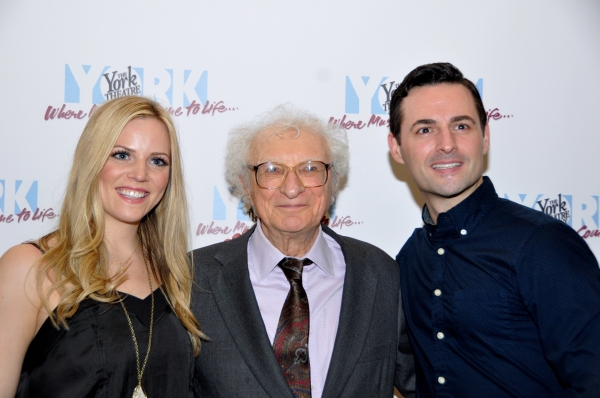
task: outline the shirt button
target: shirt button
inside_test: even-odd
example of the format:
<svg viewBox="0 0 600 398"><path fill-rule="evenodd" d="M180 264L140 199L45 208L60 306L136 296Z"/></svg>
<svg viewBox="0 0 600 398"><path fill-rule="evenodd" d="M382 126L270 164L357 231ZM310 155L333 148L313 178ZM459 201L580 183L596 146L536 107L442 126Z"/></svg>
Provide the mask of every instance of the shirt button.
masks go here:
<svg viewBox="0 0 600 398"><path fill-rule="evenodd" d="M434 295L439 297L441 294L442 293L440 289L435 289L434 291Z"/></svg>
<svg viewBox="0 0 600 398"><path fill-rule="evenodd" d="M443 332L438 332L437 334L437 338L440 340L444 339L444 337L445 337Z"/></svg>
<svg viewBox="0 0 600 398"><path fill-rule="evenodd" d="M440 376L439 378L438 376L438 383L441 384L445 384L446 380L444 377Z"/></svg>
<svg viewBox="0 0 600 398"><path fill-rule="evenodd" d="M437 251L437 252L439 255L443 255L445 251L444 250L443 248L439 248Z"/></svg>
<svg viewBox="0 0 600 398"><path fill-rule="evenodd" d="M463 229L460 231L461 235L466 235L467 234L467 230L465 229Z"/></svg>

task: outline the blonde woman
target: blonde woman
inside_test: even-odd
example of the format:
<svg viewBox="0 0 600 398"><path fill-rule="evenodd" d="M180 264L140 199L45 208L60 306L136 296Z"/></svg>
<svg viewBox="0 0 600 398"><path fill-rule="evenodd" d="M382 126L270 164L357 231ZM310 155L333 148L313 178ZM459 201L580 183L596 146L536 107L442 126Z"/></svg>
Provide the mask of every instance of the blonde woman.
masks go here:
<svg viewBox="0 0 600 398"><path fill-rule="evenodd" d="M108 101L93 113L83 132L76 149L62 209L58 229L40 239L13 247L0 258L0 397L74 397L95 396L118 397L179 397L190 396L193 373L193 358L199 351L202 334L189 306L192 281L192 273L187 256L187 209L179 147L175 130L169 115L160 105L146 98L133 96Z"/></svg>

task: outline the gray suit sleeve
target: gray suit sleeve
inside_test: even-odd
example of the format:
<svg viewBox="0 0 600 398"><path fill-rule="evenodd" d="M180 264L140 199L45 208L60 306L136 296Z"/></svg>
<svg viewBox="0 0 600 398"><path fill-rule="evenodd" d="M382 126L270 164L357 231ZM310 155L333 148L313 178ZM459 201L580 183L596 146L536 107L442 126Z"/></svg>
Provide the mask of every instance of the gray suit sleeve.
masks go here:
<svg viewBox="0 0 600 398"><path fill-rule="evenodd" d="M401 291L399 291L398 320L398 347L395 380L395 387L402 393L405 398L415 397L416 382L415 381L415 368L413 352L409 341L406 321L402 303L402 298Z"/></svg>

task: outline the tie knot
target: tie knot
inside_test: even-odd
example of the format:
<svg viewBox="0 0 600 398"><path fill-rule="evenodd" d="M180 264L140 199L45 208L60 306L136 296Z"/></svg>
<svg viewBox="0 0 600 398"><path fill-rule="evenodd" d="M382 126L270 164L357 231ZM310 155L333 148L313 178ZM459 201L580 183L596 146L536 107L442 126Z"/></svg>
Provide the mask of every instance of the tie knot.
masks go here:
<svg viewBox="0 0 600 398"><path fill-rule="evenodd" d="M302 280L302 272L304 266L314 263L308 258L303 259L299 259L291 257L286 257L277 264L283 271L288 281L295 280Z"/></svg>

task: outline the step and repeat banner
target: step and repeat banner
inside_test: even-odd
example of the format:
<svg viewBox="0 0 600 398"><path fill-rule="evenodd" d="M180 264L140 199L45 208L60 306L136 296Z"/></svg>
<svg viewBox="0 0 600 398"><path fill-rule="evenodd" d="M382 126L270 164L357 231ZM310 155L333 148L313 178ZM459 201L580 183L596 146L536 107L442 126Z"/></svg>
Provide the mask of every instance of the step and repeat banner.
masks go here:
<svg viewBox="0 0 600 398"><path fill-rule="evenodd" d="M4 0L0 4L0 75L2 79L0 102L0 253L17 243L43 235L55 228L76 141L95 106L110 98L131 94L154 97L172 112L182 143L190 208L191 249L222 241L252 225L236 198L231 196L224 178L224 148L229 129L281 104L291 103L347 129L351 152L349 177L330 212L333 230L378 245L393 257L421 221L422 199L404 167L393 162L387 147L388 104L392 91L409 71L421 64L440 61L451 62L476 84L483 97L491 128L491 150L486 159L486 174L492 178L499 195L562 220L586 240L596 256L600 258L600 136L596 120L600 105L600 4L595 0L549 0L482 2L452 1L311 1L298 2L201 0L197 1L143 2L18 1Z"/></svg>

